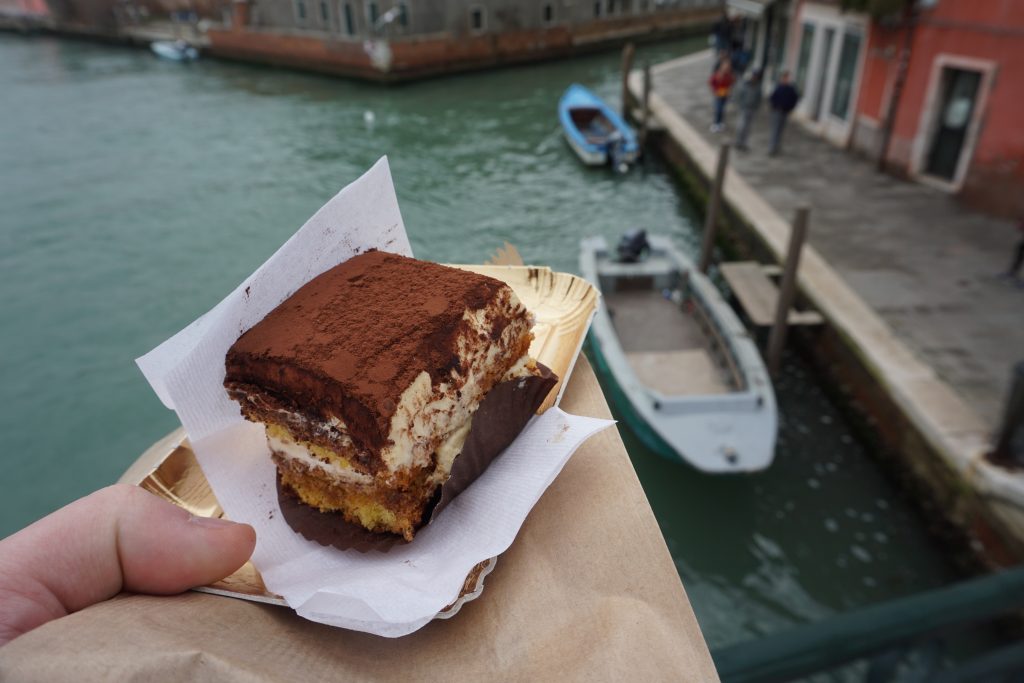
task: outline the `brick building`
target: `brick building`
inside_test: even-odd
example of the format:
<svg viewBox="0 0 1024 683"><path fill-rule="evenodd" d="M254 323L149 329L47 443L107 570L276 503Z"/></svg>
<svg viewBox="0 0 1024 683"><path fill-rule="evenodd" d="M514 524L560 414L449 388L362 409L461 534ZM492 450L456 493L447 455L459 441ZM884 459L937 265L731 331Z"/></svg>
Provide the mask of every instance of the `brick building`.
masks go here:
<svg viewBox="0 0 1024 683"><path fill-rule="evenodd" d="M1024 2L1017 0L916 0L903 10L878 17L843 11L839 0L798 0L791 13L785 59L803 95L796 115L810 128L836 143L877 159L884 156L885 166L891 171L955 194L974 205L1005 216L1024 216L1024 76Z"/></svg>
<svg viewBox="0 0 1024 683"><path fill-rule="evenodd" d="M49 10L44 0L0 0L0 16L19 17L43 17L49 15Z"/></svg>
<svg viewBox="0 0 1024 683"><path fill-rule="evenodd" d="M633 39L654 38L705 30L721 11L719 0L467 0L235 0L225 27L209 29L210 53L224 57L300 67L313 70L385 80L392 80L563 56Z"/></svg>

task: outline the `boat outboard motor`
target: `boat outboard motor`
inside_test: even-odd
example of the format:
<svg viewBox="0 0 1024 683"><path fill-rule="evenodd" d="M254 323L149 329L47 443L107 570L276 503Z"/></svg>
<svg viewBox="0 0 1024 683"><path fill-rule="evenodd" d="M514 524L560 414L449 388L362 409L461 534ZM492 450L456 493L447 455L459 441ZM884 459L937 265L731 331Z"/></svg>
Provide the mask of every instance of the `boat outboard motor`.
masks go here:
<svg viewBox="0 0 1024 683"><path fill-rule="evenodd" d="M629 170L629 166L625 159L625 152L626 142L623 136L620 132L616 131L611 135L607 144L608 153L608 157L613 169L620 173L624 173Z"/></svg>
<svg viewBox="0 0 1024 683"><path fill-rule="evenodd" d="M619 262L628 263L634 263L640 261L650 249L650 245L647 239L645 230L641 229L634 229L623 234L617 247Z"/></svg>

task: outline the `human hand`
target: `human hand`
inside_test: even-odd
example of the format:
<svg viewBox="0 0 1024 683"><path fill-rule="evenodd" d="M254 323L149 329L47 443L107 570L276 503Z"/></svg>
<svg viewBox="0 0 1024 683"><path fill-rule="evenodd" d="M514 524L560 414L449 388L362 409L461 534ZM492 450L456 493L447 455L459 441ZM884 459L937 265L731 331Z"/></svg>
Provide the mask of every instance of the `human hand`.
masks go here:
<svg viewBox="0 0 1024 683"><path fill-rule="evenodd" d="M256 538L252 526L222 520L197 517L137 487L121 484L103 489L70 504L0 542L0 645L53 619L64 616L125 591L152 594L174 594L221 579L245 563L253 551Z"/></svg>

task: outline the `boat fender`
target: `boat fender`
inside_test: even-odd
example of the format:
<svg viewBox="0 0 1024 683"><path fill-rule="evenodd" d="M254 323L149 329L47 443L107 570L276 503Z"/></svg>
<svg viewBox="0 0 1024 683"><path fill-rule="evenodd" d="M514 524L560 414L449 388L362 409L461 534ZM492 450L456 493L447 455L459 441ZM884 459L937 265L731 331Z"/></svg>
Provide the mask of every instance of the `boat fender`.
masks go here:
<svg viewBox="0 0 1024 683"><path fill-rule="evenodd" d="M625 159L626 154L625 149L625 142L620 132L614 132L610 138L607 147L607 155L612 164L613 168L620 173L625 173L629 171L629 166Z"/></svg>

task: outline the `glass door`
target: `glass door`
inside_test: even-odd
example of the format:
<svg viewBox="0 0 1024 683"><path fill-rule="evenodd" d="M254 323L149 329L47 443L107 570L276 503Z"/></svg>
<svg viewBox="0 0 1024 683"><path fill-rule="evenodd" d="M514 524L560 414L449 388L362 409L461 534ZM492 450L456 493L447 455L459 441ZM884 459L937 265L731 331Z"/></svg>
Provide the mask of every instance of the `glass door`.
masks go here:
<svg viewBox="0 0 1024 683"><path fill-rule="evenodd" d="M815 25L808 23L804 23L802 29L802 33L798 59L795 77L796 86L799 92L805 92L805 88L815 34Z"/></svg>
<svg viewBox="0 0 1024 683"><path fill-rule="evenodd" d="M954 180L975 105L975 100L982 76L979 72L953 68L944 68L942 78L942 98L938 114L939 118L935 133L932 139L925 172L949 181Z"/></svg>
<svg viewBox="0 0 1024 683"><path fill-rule="evenodd" d="M823 101L828 80L831 63L832 51L836 30L830 27L824 29L823 44L821 52L820 67L816 74L816 83L813 98L813 103L810 112L810 118L815 121L820 120Z"/></svg>
<svg viewBox="0 0 1024 683"><path fill-rule="evenodd" d="M861 44L861 38L859 34L847 32L843 36L830 110L830 114L844 122L848 121L854 82Z"/></svg>

